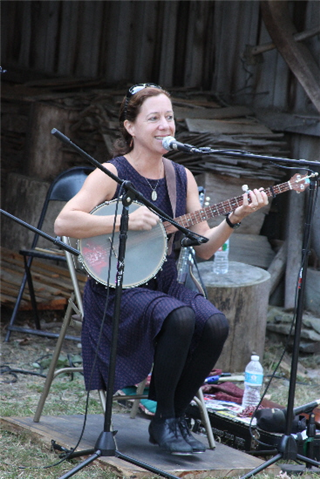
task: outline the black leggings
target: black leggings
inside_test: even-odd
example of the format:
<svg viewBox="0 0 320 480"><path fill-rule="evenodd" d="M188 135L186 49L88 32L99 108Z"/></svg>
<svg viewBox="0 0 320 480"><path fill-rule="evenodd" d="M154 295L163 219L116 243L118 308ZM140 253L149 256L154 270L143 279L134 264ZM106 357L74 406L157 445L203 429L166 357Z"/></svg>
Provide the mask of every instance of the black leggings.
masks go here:
<svg viewBox="0 0 320 480"><path fill-rule="evenodd" d="M157 404L156 417L167 418L178 417L182 415L207 376L214 366L221 353L225 341L228 335L228 323L225 316L221 312L211 316L206 323L196 348L190 356L189 351L196 320L193 310L188 307L181 307L170 314L165 320L162 328L157 337L157 341L154 360L153 376L153 383Z"/></svg>

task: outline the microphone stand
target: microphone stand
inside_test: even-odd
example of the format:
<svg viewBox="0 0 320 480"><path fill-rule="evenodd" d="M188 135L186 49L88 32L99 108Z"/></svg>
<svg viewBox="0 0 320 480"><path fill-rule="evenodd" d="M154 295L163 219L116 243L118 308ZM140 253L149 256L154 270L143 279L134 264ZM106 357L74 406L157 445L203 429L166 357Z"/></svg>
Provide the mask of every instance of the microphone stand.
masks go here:
<svg viewBox="0 0 320 480"><path fill-rule="evenodd" d="M22 331L29 333L47 337L57 338L59 334L43 331L40 328L40 324L37 312L36 303L34 299L34 292L29 269L32 263L25 261L25 276L22 282L18 296L21 295L21 289L23 289L27 281L30 292L31 303L35 313L35 318L36 330L32 330L25 328L17 327L13 327L12 323L9 324L7 334L5 341L8 341L8 336L10 332L9 328L18 331ZM59 239L59 237L54 238L46 233L16 217L3 209L0 209L0 213L4 215L37 234L52 242L54 244L70 253L78 256L80 252L74 248L66 244ZM42 258L46 258L50 260L55 260L54 255L49 253L44 256L41 255ZM79 338L74 336L66 335L65 338L70 340L79 341ZM19 306L16 304L14 308L14 312L17 311ZM14 315L13 313L11 320L11 322Z"/></svg>
<svg viewBox="0 0 320 480"><path fill-rule="evenodd" d="M69 478L86 466L101 456L114 456L166 478L180 478L124 454L117 450L114 439L116 432L111 431L112 403L115 374L119 319L120 315L124 267L125 265L125 255L128 225L129 207L133 200L137 199L142 203L156 212L163 218L167 220L185 235L197 244L205 243L209 239L197 235L177 223L168 215L150 202L138 191L133 186L131 182L122 180L100 164L100 163L75 144L66 136L56 129L52 129L51 133L64 143L72 147L83 157L110 177L124 188L125 192L121 199L123 205L120 224L118 260L117 268L115 294L115 304L113 316L112 337L109 366L108 371L108 380L106 406L104 420L104 428L97 440L94 449L72 453L66 457L71 458L76 456L87 455L91 455L90 457L59 478Z"/></svg>
<svg viewBox="0 0 320 480"><path fill-rule="evenodd" d="M302 324L303 309L305 288L308 263L309 248L314 197L316 189L316 180L311 180L309 191L310 189L307 208L305 226L302 248L302 261L297 286L297 298L296 317L293 350L291 365L288 400L287 404L285 428L285 432L280 443L277 447L279 453L241 478L249 478L278 461L282 458L286 460L302 461L309 465L320 467L320 462L297 453L297 444L291 433L293 418L294 420L294 401L299 352L300 337ZM311 471L307 466L305 469Z"/></svg>
<svg viewBox="0 0 320 480"><path fill-rule="evenodd" d="M297 298L295 330L291 368L286 420L285 427L285 432L280 443L277 447L278 452L275 456L264 463L241 478L250 478L254 475L283 458L285 460L303 461L307 465L306 470L312 471L308 466L320 467L320 462L297 453L297 445L295 440L291 433L294 416L294 401L299 352L299 347L302 324L302 320L308 261L312 216L316 190L318 186L316 179L311 179L310 183L302 248L302 258L297 287ZM318 176L320 169L320 162L301 159L300 160L254 154L244 151L222 150L214 150L209 147L196 148L196 153L209 154L219 154L239 157L260 159L287 163L291 165L295 165L301 169L306 169L310 174L314 169L318 172L313 176Z"/></svg>
<svg viewBox="0 0 320 480"><path fill-rule="evenodd" d="M59 237L54 238L41 230L27 223L2 209L0 209L0 213L4 215L25 227L41 236L50 241L59 247L69 252L70 253L78 256L81 253L78 250L68 245L60 240Z"/></svg>

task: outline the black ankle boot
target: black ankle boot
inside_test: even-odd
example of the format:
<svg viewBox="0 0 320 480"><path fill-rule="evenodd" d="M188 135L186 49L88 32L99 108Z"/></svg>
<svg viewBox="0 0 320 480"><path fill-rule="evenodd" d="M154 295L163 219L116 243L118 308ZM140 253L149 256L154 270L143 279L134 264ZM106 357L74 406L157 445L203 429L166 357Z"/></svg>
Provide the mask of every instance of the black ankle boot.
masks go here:
<svg viewBox="0 0 320 480"><path fill-rule="evenodd" d="M203 453L207 450L204 444L194 438L191 433L187 424L187 420L183 417L181 417L177 419L178 423L182 436L187 443L191 446L194 454Z"/></svg>
<svg viewBox="0 0 320 480"><path fill-rule="evenodd" d="M193 455L193 449L183 438L176 418L169 418L162 421L156 420L158 421L153 420L150 422L149 429L149 434L150 436L149 441L153 444L158 444L160 448L168 453L178 455Z"/></svg>

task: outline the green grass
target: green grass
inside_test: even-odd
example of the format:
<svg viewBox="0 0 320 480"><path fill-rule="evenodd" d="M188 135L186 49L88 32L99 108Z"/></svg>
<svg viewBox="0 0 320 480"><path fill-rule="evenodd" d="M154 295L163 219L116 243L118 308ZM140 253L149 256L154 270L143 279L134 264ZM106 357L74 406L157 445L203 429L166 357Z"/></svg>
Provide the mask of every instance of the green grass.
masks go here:
<svg viewBox="0 0 320 480"><path fill-rule="evenodd" d="M60 465L52 466L60 461L59 456L30 438L30 434L26 432L21 434L15 434L2 430L0 440L0 478L5 479L43 479L58 478L73 469L81 460L75 459L58 464ZM119 478L109 467L102 467L98 460L78 472L76 478L106 479Z"/></svg>
<svg viewBox="0 0 320 480"><path fill-rule="evenodd" d="M34 478L59 478L84 459L74 459L51 467L59 461L59 454L50 450L50 446L30 431L18 432L8 431L3 427L0 433L0 478L7 479ZM1 392L0 413L1 417L33 417L44 385L44 378L33 375L18 374L16 379L11 375L0 375L0 386ZM9 343L3 343L1 351L1 362L11 367L39 373L39 362L45 374L49 365L48 360L54 349L55 339L15 336L14 333ZM43 410L42 416L85 415L87 395L85 391L83 378L81 374L75 374L72 381L68 375L57 377L53 382ZM298 374L295 395L295 406L301 405L320 398L319 376L314 381ZM279 378L274 379L268 395L269 399L282 405L286 406L289 388L289 378L286 370L279 368ZM120 478L118 473L97 460L76 474L76 478ZM266 345L263 362L266 375L271 372L279 359L282 345L273 343ZM103 414L97 392L90 392L88 410L89 414ZM65 341L62 354L80 355L81 351L75 342ZM312 369L320 369L320 356L313 355L305 359L303 365ZM253 477L258 479L275 478L275 477L265 470ZM298 477L303 478L320 479L320 474L307 472ZM211 475L206 472L206 478L219 478L214 471ZM280 465L277 478L291 478L285 474L280 474ZM146 478L160 478L150 473L146 472ZM119 406L115 407L115 411L119 411ZM280 464L289 463L280 460Z"/></svg>

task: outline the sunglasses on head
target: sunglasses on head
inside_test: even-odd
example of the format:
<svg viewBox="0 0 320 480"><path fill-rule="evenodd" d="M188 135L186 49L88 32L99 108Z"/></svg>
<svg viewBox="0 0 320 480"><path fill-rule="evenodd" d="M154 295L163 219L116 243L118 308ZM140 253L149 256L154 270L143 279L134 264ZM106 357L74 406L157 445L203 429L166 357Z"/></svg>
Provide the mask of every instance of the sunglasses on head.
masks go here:
<svg viewBox="0 0 320 480"><path fill-rule="evenodd" d="M142 84L137 84L130 87L127 92L126 97L128 99L143 89L149 87L156 88L162 90L162 89L159 85L151 83L144 83Z"/></svg>
<svg viewBox="0 0 320 480"><path fill-rule="evenodd" d="M162 89L163 88L156 84L150 83L145 83L141 84L137 84L130 87L127 92L123 115L123 120L125 120L127 116L127 109L129 101L130 98L137 93L142 90L148 87L154 88L162 90Z"/></svg>

